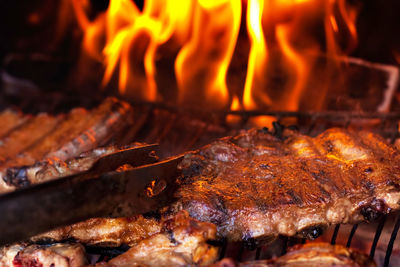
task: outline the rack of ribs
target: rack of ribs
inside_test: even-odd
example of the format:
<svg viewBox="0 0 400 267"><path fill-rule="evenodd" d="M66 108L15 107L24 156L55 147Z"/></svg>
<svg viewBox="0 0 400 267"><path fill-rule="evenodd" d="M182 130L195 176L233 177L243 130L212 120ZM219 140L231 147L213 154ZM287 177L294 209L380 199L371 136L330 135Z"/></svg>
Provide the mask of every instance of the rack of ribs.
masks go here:
<svg viewBox="0 0 400 267"><path fill-rule="evenodd" d="M336 224L375 220L381 215L399 208L400 192L399 185L400 163L398 150L389 144L382 138L369 132L356 132L340 129L330 129L316 137L310 137L288 129L277 135L263 129L252 129L234 137L226 137L195 151L187 153L180 166L183 174L179 181L180 185L176 192L177 202L161 210L162 218L186 209L193 218L217 225L218 237L226 238L231 241L248 240L267 240L275 238L279 235L305 237L312 240L322 233L323 228ZM149 227L151 233L159 232L160 227L156 219L139 216L135 216L127 221L122 218L114 219L98 218L49 232L35 238L50 238L57 240L72 238L101 243L103 239L90 233L103 232L115 239L107 239L109 243L117 245L124 243L132 244L142 239L140 235ZM121 238L121 230L125 227L131 233L130 238ZM129 230L136 227L144 230L136 232ZM110 227L119 221L119 227Z"/></svg>
<svg viewBox="0 0 400 267"><path fill-rule="evenodd" d="M183 174L178 180L179 186L176 192L176 202L160 211L161 218L138 215L131 218L96 218L70 226L60 228L33 238L34 241L45 239L62 240L70 238L91 244L143 246L153 237L167 234L164 223L167 219L182 213L189 214L191 219L217 226L215 238L226 238L231 241L274 238L279 235L300 236L312 239L318 236L325 226L344 223L357 223L361 221L373 221L383 214L400 208L400 170L399 151L379 136L369 132L338 129L330 129L315 137L311 137L289 129L272 132L265 129L252 129L237 136L222 138L196 151L188 152L179 166ZM130 253L120 257L121 262L129 259ZM132 255L138 255L139 251L132 250ZM136 260L141 261L139 256L134 256ZM154 241L153 245L163 245Z"/></svg>
<svg viewBox="0 0 400 267"><path fill-rule="evenodd" d="M131 107L126 103L113 98L106 98L102 104L92 110L88 110L81 108L76 108L72 110L67 114L62 114L55 116L44 114L40 114L35 116L22 114L8 110L0 113L0 120L4 126L0 133L0 193L12 190L19 187L27 186L33 182L26 178L25 172L23 166L30 166L43 161L62 163L85 152L91 150L107 143L125 127L131 123L133 111Z"/></svg>
<svg viewBox="0 0 400 267"><path fill-rule="evenodd" d="M191 153L187 153L180 167L183 173L179 188L176 194L178 200L168 212L185 209L193 218L217 224L219 236L232 240L267 239L280 235L305 237L312 239L318 236L324 227L335 224L348 223L356 223L366 220L372 221L380 215L400 208L400 160L399 151L379 136L369 132L362 131L358 132L341 129L330 129L313 138L289 129L272 133L266 129L252 129L234 137L226 137Z"/></svg>

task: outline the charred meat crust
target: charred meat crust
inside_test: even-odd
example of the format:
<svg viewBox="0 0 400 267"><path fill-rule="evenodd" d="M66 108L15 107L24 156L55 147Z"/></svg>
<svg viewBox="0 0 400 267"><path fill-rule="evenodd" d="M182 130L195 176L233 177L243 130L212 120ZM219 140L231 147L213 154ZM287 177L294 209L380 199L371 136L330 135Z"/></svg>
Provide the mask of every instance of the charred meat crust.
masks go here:
<svg viewBox="0 0 400 267"><path fill-rule="evenodd" d="M219 235L230 240L242 240L252 238L267 238L271 236L284 235L290 236L299 235L312 239L318 236L324 228L330 225L342 223L355 223L365 220L372 221L394 209L400 209L400 191L398 185L400 181L400 159L398 150L378 136L368 132L356 132L340 129L331 129L313 138L275 124L275 129L272 133L264 129L252 129L234 137L223 138L199 150L187 154L180 165L183 175L176 196L179 200L174 206L176 210L185 209L196 219L217 224Z"/></svg>

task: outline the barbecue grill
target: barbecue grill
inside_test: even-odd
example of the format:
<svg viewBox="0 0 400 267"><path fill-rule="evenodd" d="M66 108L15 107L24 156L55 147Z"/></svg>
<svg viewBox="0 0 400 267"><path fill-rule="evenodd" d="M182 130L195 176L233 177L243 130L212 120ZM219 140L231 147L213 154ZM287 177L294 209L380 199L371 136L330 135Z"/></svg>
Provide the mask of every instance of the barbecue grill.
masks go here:
<svg viewBox="0 0 400 267"><path fill-rule="evenodd" d="M124 130L106 145L124 146L133 142L156 143L160 144L161 157L171 156L199 148L221 137L238 134L241 130L252 128L254 119L267 117L274 121L272 130L278 135L284 127L292 127L307 135L315 136L331 127L372 131L382 136L394 144L400 141L400 98L395 93L398 72L395 60L386 53L379 57L380 51L364 45L352 54L367 60L380 61L390 65L372 64L350 60L345 57L341 60L353 62L356 66L355 76L362 75L361 79L348 79L350 86L356 86L374 81L360 82L370 74L378 76L377 88L372 88L370 94L380 93L379 98L383 98L387 91L378 87L393 77L388 99L393 105L386 105L385 110L379 110L378 104L374 103L371 107L354 110L347 102L343 109L306 109L297 111L262 108L262 106L249 110L196 107L188 105L178 105L172 101L148 101L141 99L136 99L130 95L123 97L133 106L134 112L132 119L135 123ZM97 70L102 68L96 62L79 69L78 73L72 72L78 60L70 60L69 56L76 56L76 36L64 28L67 41L57 47L56 56L49 54L37 54L29 51L23 55L25 47L13 50L6 46L0 50L2 87L0 93L0 105L2 109L12 107L34 114L41 112L55 114L68 111L77 106L88 108L96 106L105 96L117 94L115 77L111 77L111 83L102 91L98 90L101 79ZM353 225L337 225L322 233L316 230L315 235L316 240L322 240L364 250L382 266L396 266L400 261L400 249L396 250L395 242L400 226L400 213L391 214L379 217L374 223L364 223ZM220 248L220 258L229 257L239 261L266 259L285 254L290 245L309 242L305 239L281 237L267 246L251 239L244 242L230 243L225 240L209 241ZM86 246L86 250L91 256L91 263L103 261L119 255L130 248L124 245L120 247L108 247ZM170 95L175 96L175 87L170 82L176 82L170 75L171 55L165 55L155 63L163 69L161 76L155 78L167 88L162 94L167 95L169 89L173 91ZM237 71L241 66L240 58L233 59L233 69L228 77L228 85L243 83L243 70ZM367 19L376 16L369 7L361 17L362 22L360 39L363 43L369 36L365 33L371 26ZM380 28L386 22L396 29L396 25L389 18L383 22L379 21L375 27ZM37 48L38 40L30 36L22 41L32 41L33 48ZM317 54L318 60L332 64L324 54ZM76 75L83 69L89 78L86 80ZM272 77L279 87L285 77ZM239 38L237 49L241 45L248 49ZM106 9L97 3L94 9ZM398 35L387 30L386 35ZM58 57L66 51L67 57ZM81 89L87 86L91 90L85 91ZM370 46L380 46L377 41ZM18 40L17 32L12 38ZM354 99L363 104L355 95ZM36 69L44 70L44 74ZM178 51L172 51L174 56ZM330 77L330 82L336 82ZM35 21L34 17L29 20Z"/></svg>
<svg viewBox="0 0 400 267"><path fill-rule="evenodd" d="M204 111L199 116L199 111L183 109L152 103L135 103L136 107L145 109L147 111L140 114L146 118L137 120L144 122L140 129L133 129L129 137L135 140L141 140L147 142L159 142L164 149L166 154L172 154L197 148L205 144L210 140L230 134L236 134L242 129L249 128L248 121L251 117L264 115L273 116L278 120L274 125L276 132L282 131L280 122L287 120L300 122L296 125L286 125L290 127L295 127L303 133L315 136L330 127L338 127L358 129L369 129L385 137L393 144L400 136L398 125L400 118L400 113L380 113L328 112L271 112L263 111L241 112ZM264 259L273 256L283 255L289 246L307 241L303 239L282 237L271 246L273 248L268 250L265 246L259 245L253 240L239 243L229 243L225 241L214 243L221 247L220 258L231 257L239 261ZM370 241L369 255L377 261L378 265L389 266L391 256L396 238L400 225L400 215L396 213L386 216L382 216L374 225L370 225L368 229L375 232ZM350 228L337 225L321 238L332 244L336 244L339 231L345 240L346 247L351 247L357 237L357 230L359 225L355 224ZM386 248L384 257L380 254L376 257L377 246L384 228L391 232L390 239L380 243L382 248ZM225 121L224 116L233 115L240 117L241 125L230 126L221 124L221 121ZM90 248L89 251L95 253L102 251L102 255L113 256L123 252L124 248L119 250L114 248L109 250ZM181 131L182 127L189 127L190 131ZM179 140L186 140L180 144ZM176 136L178 131L180 135Z"/></svg>
<svg viewBox="0 0 400 267"><path fill-rule="evenodd" d="M306 134L314 136L331 127L337 127L357 129L367 129L377 133L394 143L400 138L399 125L400 113L396 112L383 113L371 112L355 113L351 111L301 112L273 111L217 111L189 109L170 106L160 103L137 103L131 103L136 111L133 119L137 122L123 133L120 138L111 141L111 144L123 145L136 141L160 144L162 156L170 156L200 147L220 137L238 134L240 130L252 127L249 121L252 117L261 116L272 116L276 118L273 131L278 134L282 131L282 127L293 127ZM396 213L380 217L375 223L349 226L337 225L325 233L316 233L316 241L323 240L335 244L341 235L340 242L348 247L357 247L357 230L363 226L374 233L360 242L368 242L362 245L361 249L368 250L369 255L377 261L378 265L389 266L390 260L400 224L400 215ZM220 247L220 258L230 257L239 261L265 259L285 254L288 246L306 242L305 239L282 237L268 245L259 244L254 240L237 243L229 243L225 240L212 241L212 244ZM92 261L103 261L116 256L126 251L129 247L125 246L117 247L99 247L87 246L87 251L92 257ZM53 100L52 112L65 106L68 101L66 97L59 99L59 103ZM240 124L230 125L226 123L226 117L233 115L239 117ZM22 105L15 100L22 109L32 108L35 104L27 101ZM390 232L385 240L380 239L383 232ZM297 122L296 124L285 125L284 121ZM395 255L391 263L398 260L399 255ZM379 254L376 253L379 244ZM46 102L46 97L41 99ZM45 106L51 106L41 103Z"/></svg>

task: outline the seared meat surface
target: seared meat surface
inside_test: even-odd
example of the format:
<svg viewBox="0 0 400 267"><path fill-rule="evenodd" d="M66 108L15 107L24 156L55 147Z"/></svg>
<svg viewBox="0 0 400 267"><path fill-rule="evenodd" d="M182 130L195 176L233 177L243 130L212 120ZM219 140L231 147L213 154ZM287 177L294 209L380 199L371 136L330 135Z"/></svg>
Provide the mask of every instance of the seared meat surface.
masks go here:
<svg viewBox="0 0 400 267"><path fill-rule="evenodd" d="M215 239L216 235L216 230L215 225L208 223L200 222L189 217L187 211L181 211L172 217L162 221L162 228L161 232L143 240L123 254L113 259L106 263L102 263L95 265L99 267L104 266L114 267L133 266L206 266L214 262L218 256L218 249L206 243L206 241Z"/></svg>
<svg viewBox="0 0 400 267"><path fill-rule="evenodd" d="M51 267L78 267L87 265L87 261L84 247L79 244L59 244L43 245L27 245L21 244L0 248L0 266L3 267Z"/></svg>
<svg viewBox="0 0 400 267"><path fill-rule="evenodd" d="M18 173L18 179L25 181L26 184L34 184L79 173L88 171L98 159L105 156L126 148L133 148L142 145L141 143L134 143L130 145L122 147L114 146L100 147L83 153L77 157L65 161L57 160L48 160L36 162L35 164L28 166L21 166L8 168L8 173Z"/></svg>
<svg viewBox="0 0 400 267"><path fill-rule="evenodd" d="M341 129L330 129L314 138L286 129L279 136L262 129L253 129L237 136L224 138L194 152L187 154L180 166L184 174L176 195L178 200L171 210L187 210L191 216L202 221L212 222L217 225L219 235L232 240L245 240L255 238L270 238L280 234L288 236L299 235L314 239L325 226L342 223L355 223L365 220L373 220L381 214L400 207L400 163L399 152L380 137L368 132L354 132Z"/></svg>
<svg viewBox="0 0 400 267"><path fill-rule="evenodd" d="M28 120L31 118L28 116L23 115L22 113L8 109L3 111L0 114L1 127L0 128L0 138L2 138L18 127L23 124Z"/></svg>
<svg viewBox="0 0 400 267"><path fill-rule="evenodd" d="M131 246L135 245L140 241L160 232L162 228L162 226L159 220L152 218L145 218L141 215L125 218L94 218L68 226L62 227L34 237L31 239L32 241L47 240L52 240L59 241L73 239L85 244L90 245L113 247L119 246L123 244Z"/></svg>
<svg viewBox="0 0 400 267"><path fill-rule="evenodd" d="M40 114L36 116L27 116L17 115L11 111L6 111L0 114L0 120L3 119L6 126L9 130L3 134L0 140L0 193L12 190L16 188L26 186L36 179L27 179L26 170L25 166L31 166L41 161L43 166L43 161L61 163L67 160L78 156L82 153L88 151L106 143L121 130L129 124L132 117L132 109L127 103L119 101L114 98L108 98L103 103L93 110L87 110L80 108L73 109L69 114L62 114L54 117L46 114ZM16 121L12 123L13 118ZM16 127L11 127L15 125L19 125ZM38 180L42 179L38 176Z"/></svg>
<svg viewBox="0 0 400 267"><path fill-rule="evenodd" d="M327 243L309 243L311 244L298 245L293 247L283 256L270 260L262 260L238 263L236 263L230 259L224 259L211 266L214 267L261 267L284 266L289 266L293 267L298 266L320 267L337 266L360 267L374 267L376 265L367 255L339 245L331 245Z"/></svg>

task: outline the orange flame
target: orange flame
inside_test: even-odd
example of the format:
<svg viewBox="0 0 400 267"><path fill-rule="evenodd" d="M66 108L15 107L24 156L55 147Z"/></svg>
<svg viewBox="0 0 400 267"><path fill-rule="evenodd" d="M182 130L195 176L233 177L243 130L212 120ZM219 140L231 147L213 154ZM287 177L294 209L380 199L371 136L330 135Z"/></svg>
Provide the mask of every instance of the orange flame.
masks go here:
<svg viewBox="0 0 400 267"><path fill-rule="evenodd" d="M325 11L326 13L325 26L327 45L327 51L330 56L340 56L345 54L349 54L357 46L358 38L356 28L356 21L358 14L358 7L348 5L345 0L330 0L326 2ZM346 47L340 47L339 45L340 41L339 38L343 35L347 37ZM339 27L339 23L344 26L341 28ZM346 34L341 34L342 32L346 32Z"/></svg>
<svg viewBox="0 0 400 267"><path fill-rule="evenodd" d="M266 80L262 77L265 75L265 71L267 60L267 47L261 23L263 11L264 2L257 0L248 0L247 15L246 19L249 36L251 42L251 46L248 63L246 80L243 95L244 107L247 109L253 109L257 107L257 105L254 99L253 94L255 87L264 87L263 81ZM262 103L269 104L272 102L267 95L263 95Z"/></svg>
<svg viewBox="0 0 400 267"><path fill-rule="evenodd" d="M232 125L239 124L241 120L240 116L230 115L228 115L226 119L228 124ZM241 110L241 105L238 97L236 96L234 96L231 105L230 110L235 111Z"/></svg>
<svg viewBox="0 0 400 267"><path fill-rule="evenodd" d="M283 52L286 56L288 60L293 66L296 74L294 86L289 90L287 95L284 100L285 104L283 108L285 110L294 111L298 110L299 100L301 96L304 89L305 84L308 73L307 64L306 60L291 46L289 41L290 33L290 29L289 25L280 25L276 27L276 33L279 44Z"/></svg>
<svg viewBox="0 0 400 267"><path fill-rule="evenodd" d="M175 67L179 89L179 103L194 104L199 103L199 99L209 104L214 107L226 107L228 99L228 90L226 84L226 75L236 42L239 30L241 11L241 0L201 0L196 3L194 15L194 20L191 39L185 44L176 58Z"/></svg>
<svg viewBox="0 0 400 267"><path fill-rule="evenodd" d="M104 64L103 87L117 79L120 94L128 96L138 100L153 101L163 100L160 93L161 84L155 81L158 73L164 71L157 68L157 60L166 50L174 55L173 67L175 72L177 96L175 101L181 105L208 107L215 109L228 108L232 110L264 108L295 111L301 108L301 103L312 67L312 63L304 53L311 50L318 53L322 45L306 46L317 42L317 38L298 33L302 26L309 23L306 12L318 12L325 17L318 22L325 26L326 52L329 56L334 57L350 53L357 45L356 21L359 8L350 4L344 0L328 0L321 2L312 0L147 0L142 11L130 0L111 0L107 11L91 21L86 17L87 0L71 0L73 5L78 22L84 32L83 49L92 58ZM247 64L243 69L246 75L241 90L229 88L226 81L231 62L236 52L238 38L248 38L250 48L246 59ZM285 68L279 73L288 73L288 82L276 90L269 74L281 65ZM240 36L242 16L245 16L247 35ZM269 124L273 118L263 117L256 120L256 124ZM308 38L316 38L312 41L304 40ZM278 58L273 53L281 54ZM303 16L297 16L300 11Z"/></svg>

